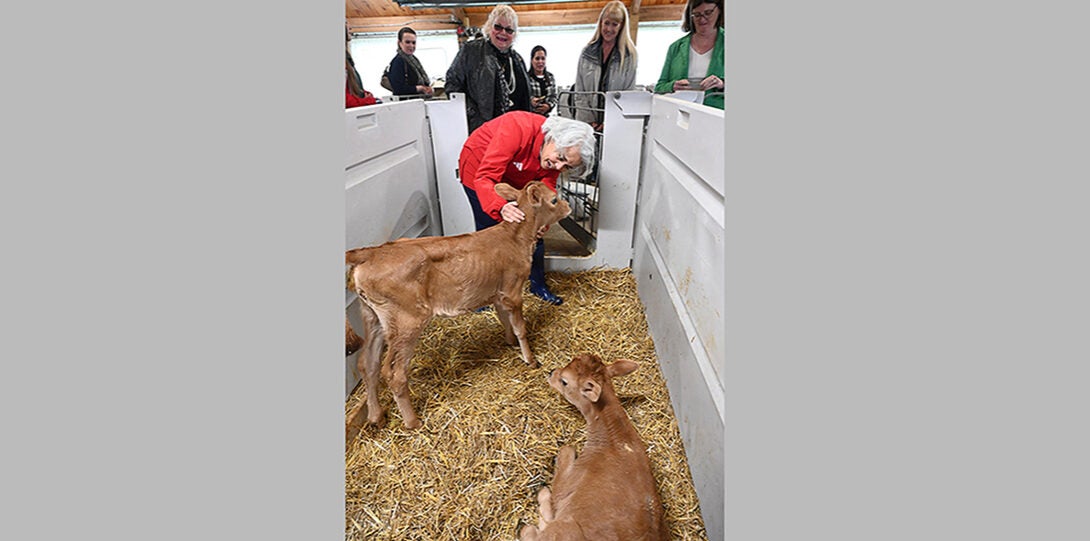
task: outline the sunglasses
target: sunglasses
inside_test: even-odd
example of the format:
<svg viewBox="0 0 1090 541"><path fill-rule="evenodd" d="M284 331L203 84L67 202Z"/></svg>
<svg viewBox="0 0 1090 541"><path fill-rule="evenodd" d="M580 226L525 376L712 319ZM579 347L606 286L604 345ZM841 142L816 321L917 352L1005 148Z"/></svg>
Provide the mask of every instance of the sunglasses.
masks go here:
<svg viewBox="0 0 1090 541"><path fill-rule="evenodd" d="M503 26L499 24L494 24L493 29L498 32L503 31L510 35L512 35L517 31L513 28Z"/></svg>
<svg viewBox="0 0 1090 541"><path fill-rule="evenodd" d="M709 9L702 11L704 12L691 11L691 16L694 18L709 19L712 15L717 9L717 6Z"/></svg>

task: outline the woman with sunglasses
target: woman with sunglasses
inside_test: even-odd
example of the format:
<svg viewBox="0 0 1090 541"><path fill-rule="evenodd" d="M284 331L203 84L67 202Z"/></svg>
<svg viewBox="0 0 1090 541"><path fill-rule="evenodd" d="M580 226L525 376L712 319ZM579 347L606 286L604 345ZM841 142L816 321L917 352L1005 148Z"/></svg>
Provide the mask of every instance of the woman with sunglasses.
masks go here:
<svg viewBox="0 0 1090 541"><path fill-rule="evenodd" d="M703 90L707 93L724 91L725 85L723 0L688 0L682 23L682 29L689 33L670 45L660 77L654 90L661 93L683 90ZM703 104L720 109L724 108L723 93L705 96Z"/></svg>
<svg viewBox="0 0 1090 541"><path fill-rule="evenodd" d="M578 63L576 80L573 86L575 109L574 118L591 124L596 131L601 129L604 113L592 109L603 109L604 97L594 94L578 94L578 92L602 92L634 89L637 66L637 54L635 45L631 40L629 28L629 15L624 3L618 0L612 0L602 7L594 36L581 52Z"/></svg>
<svg viewBox="0 0 1090 541"><path fill-rule="evenodd" d="M445 93L459 92L465 94L468 132L472 133L485 122L513 110L530 111L530 86L527 68L521 56L512 47L518 29L518 17L513 8L506 4L499 4L491 11L483 28L487 33L487 39L472 40L465 43L456 55L446 73Z"/></svg>

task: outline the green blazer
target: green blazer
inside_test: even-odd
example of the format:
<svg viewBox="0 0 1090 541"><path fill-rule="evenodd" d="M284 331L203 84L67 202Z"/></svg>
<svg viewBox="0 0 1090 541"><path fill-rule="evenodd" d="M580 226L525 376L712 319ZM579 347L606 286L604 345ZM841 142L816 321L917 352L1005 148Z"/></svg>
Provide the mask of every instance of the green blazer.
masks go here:
<svg viewBox="0 0 1090 541"><path fill-rule="evenodd" d="M665 93L673 91L672 85L674 81L688 77L688 66L691 32L671 44L668 49L660 77L655 86L655 92ZM725 80L724 50L725 33L723 28L719 28L717 37L712 52L708 72L705 76L716 75ZM707 96L704 101L704 105L724 109L724 95Z"/></svg>

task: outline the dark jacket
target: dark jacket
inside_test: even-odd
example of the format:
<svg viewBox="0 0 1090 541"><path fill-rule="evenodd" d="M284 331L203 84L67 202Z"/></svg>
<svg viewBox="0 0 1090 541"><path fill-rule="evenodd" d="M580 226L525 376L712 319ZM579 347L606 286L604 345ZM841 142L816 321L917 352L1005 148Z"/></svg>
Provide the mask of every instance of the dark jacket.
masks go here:
<svg viewBox="0 0 1090 541"><path fill-rule="evenodd" d="M421 93L416 90L416 85L431 86L426 73L421 71L423 70L422 66L418 69L410 62L405 60L407 55L401 54L396 54L389 64L389 79L391 86L392 93L399 96L406 95L417 95Z"/></svg>
<svg viewBox="0 0 1090 541"><path fill-rule="evenodd" d="M510 65L502 68L512 70L516 83L516 88L512 97L513 105L505 110L499 106L496 94L497 78L500 72L500 53L488 39L477 39L466 42L459 51L446 72L444 89L447 94L458 92L465 94L468 129L470 134L485 122L511 110L530 111L529 90L530 84L526 66L521 56L513 48L509 49Z"/></svg>
<svg viewBox="0 0 1090 541"><path fill-rule="evenodd" d="M546 116L555 109L558 102L558 90L556 84L554 75L545 69L543 77L539 79L533 74L532 69L528 71L529 80L531 84L531 97L546 97L544 101L549 107L548 111L538 114L543 114Z"/></svg>

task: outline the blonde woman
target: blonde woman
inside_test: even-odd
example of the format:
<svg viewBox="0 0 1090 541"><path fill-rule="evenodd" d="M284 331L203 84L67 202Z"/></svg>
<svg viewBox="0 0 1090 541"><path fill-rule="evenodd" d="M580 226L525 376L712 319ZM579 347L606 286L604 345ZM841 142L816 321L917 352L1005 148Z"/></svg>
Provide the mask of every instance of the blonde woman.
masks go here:
<svg viewBox="0 0 1090 541"><path fill-rule="evenodd" d="M628 10L620 0L612 0L605 5L600 13L594 36L582 51L578 61L577 74L573 88L574 92L602 92L634 89L637 65L637 50L630 36ZM574 101L576 119L590 123L595 130L601 130L604 113L586 109L591 108L600 109L604 108L603 96L575 94Z"/></svg>
<svg viewBox="0 0 1090 541"><path fill-rule="evenodd" d="M527 67L519 53L512 48L518 29L518 17L511 5L499 4L491 12L482 29L488 38L469 41L462 46L446 72L445 89L446 94L456 92L465 93L468 132L472 133L487 121L513 110L531 111L530 98L530 85Z"/></svg>

